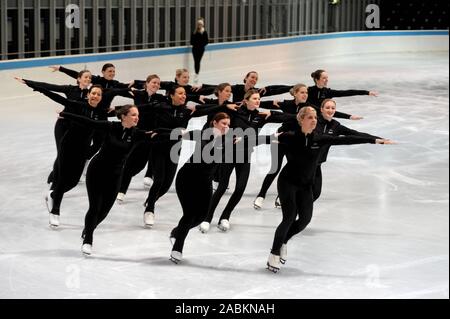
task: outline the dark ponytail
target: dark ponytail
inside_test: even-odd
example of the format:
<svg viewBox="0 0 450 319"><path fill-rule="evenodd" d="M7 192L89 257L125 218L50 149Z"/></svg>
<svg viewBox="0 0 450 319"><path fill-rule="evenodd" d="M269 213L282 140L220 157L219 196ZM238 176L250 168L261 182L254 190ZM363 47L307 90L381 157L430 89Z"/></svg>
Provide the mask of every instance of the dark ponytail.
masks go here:
<svg viewBox="0 0 450 319"><path fill-rule="evenodd" d="M86 73L92 73L88 70L83 70L79 72L77 76L77 83L78 85L80 82L78 80L79 79ZM92 78L92 75L91 76Z"/></svg>
<svg viewBox="0 0 450 319"><path fill-rule="evenodd" d="M105 64L102 68L102 72L105 72L107 69L113 67L111 68L115 68L115 66L113 64L109 63Z"/></svg>
<svg viewBox="0 0 450 319"><path fill-rule="evenodd" d="M318 69L320 70L317 70L311 74L311 76L316 84L320 79L322 74L323 73L327 71L324 70Z"/></svg>
<svg viewBox="0 0 450 319"><path fill-rule="evenodd" d="M116 109L116 115L119 120L122 120L122 116L124 116L128 115L128 114L132 108L138 108L134 105L128 104L129 105L124 105L117 108Z"/></svg>
<svg viewBox="0 0 450 319"><path fill-rule="evenodd" d="M97 84L95 85L91 86L88 91L88 93L91 93L93 89L94 89L96 88L101 90L103 94L103 90L104 90L102 86Z"/></svg>
<svg viewBox="0 0 450 319"><path fill-rule="evenodd" d="M214 93L215 96L218 97L220 92L221 92L227 87L231 87L231 84L227 83L222 83L220 84L215 88Z"/></svg>
<svg viewBox="0 0 450 319"><path fill-rule="evenodd" d="M224 119L230 119L230 116L227 114L223 112L220 112L216 114L213 119L210 123L210 127L213 127L213 123L216 122L218 122Z"/></svg>

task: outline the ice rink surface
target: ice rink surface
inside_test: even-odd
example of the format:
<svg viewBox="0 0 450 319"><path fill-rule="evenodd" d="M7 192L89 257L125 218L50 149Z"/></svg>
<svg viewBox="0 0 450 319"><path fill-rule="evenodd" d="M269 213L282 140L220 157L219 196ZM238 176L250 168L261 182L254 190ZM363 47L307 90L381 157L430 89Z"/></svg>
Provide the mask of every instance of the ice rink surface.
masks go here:
<svg viewBox="0 0 450 319"><path fill-rule="evenodd" d="M379 97L360 96L337 99L338 110L366 117L361 121L341 121L346 126L395 140L400 144L394 146L372 145L333 147L327 163L323 167L324 186L321 198L315 203L313 220L307 229L289 243L287 262L278 274L269 273L265 268L275 229L281 219L281 211L274 208L276 184L272 185L263 209L255 212L252 203L270 166L269 146L260 147L254 155L252 171L246 193L231 218L231 231L222 234L216 227L218 217L230 195L229 191L218 206L210 233L202 234L196 229L191 231L186 241L183 263L176 265L168 261L171 248L168 235L181 216L181 208L173 188L157 203L154 229L143 229L143 203L147 193L143 187L143 172L134 178L124 205L114 205L109 216L94 234L94 254L86 259L80 252L84 215L88 205L85 184L81 184L64 197L61 214L62 226L57 230L50 229L44 199L47 190L46 179L56 154L53 133L58 105L17 82L17 90L10 92L0 88L1 131L0 150L0 298L145 298L172 299L235 298L292 299L315 298L449 298L449 66L448 53L398 53L337 56L323 60L312 57L308 59L270 62L263 65L246 65L220 71L204 69L201 80L207 83L241 83L244 74L253 69L260 72L260 85L305 83L312 86L309 74L317 68L327 69L330 76L329 87L335 89L363 89L379 91ZM13 81L14 70L0 73L0 82ZM39 81L39 72L50 72L45 68L32 70L33 80ZM204 119L197 119L189 127L199 127ZM264 132L274 132L278 126L270 125ZM277 98L291 98L286 94Z"/></svg>

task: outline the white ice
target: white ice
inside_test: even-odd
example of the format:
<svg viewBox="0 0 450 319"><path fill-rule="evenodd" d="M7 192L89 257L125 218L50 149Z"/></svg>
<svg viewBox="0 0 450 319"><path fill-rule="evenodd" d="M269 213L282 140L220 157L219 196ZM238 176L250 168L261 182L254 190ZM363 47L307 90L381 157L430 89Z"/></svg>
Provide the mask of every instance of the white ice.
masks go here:
<svg viewBox="0 0 450 319"><path fill-rule="evenodd" d="M222 233L216 227L218 217L230 194L226 194L219 205L210 233L205 235L193 228L186 241L183 263L175 265L168 260L171 248L168 235L181 216L181 208L173 189L157 203L156 224L152 230L142 227L143 203L147 193L143 188L143 173L134 178L124 205L115 205L107 219L94 234L94 254L88 258L82 257L80 236L88 203L84 183L67 194L62 205L61 228L50 230L44 200L47 190L46 179L55 156L53 129L58 106L44 97L17 83L16 91L10 92L0 88L0 132L0 298L289 298L449 298L449 176L449 68L448 53L396 53L341 56L319 60L279 61L262 65L245 65L223 71L203 70L202 81L209 83L241 83L243 74L251 69L262 70L260 85L304 82L311 85L310 72L318 68L329 70L331 89L374 89L381 94L378 98L364 96L337 99L339 110L366 117L363 121L343 121L344 125L395 140L400 144L392 146L371 145L334 147L323 169L324 183L322 198L315 204L313 220L309 227L289 243L287 263L278 274L269 273L265 268L275 229L281 219L281 211L274 208L276 184L272 185L263 210L254 211L252 204L270 164L267 147L261 147L255 154L251 177L245 195L232 216L230 233ZM2 74L1 82L12 81L13 70ZM194 121L191 127L201 126L203 119ZM277 126L272 125L264 131L273 132Z"/></svg>

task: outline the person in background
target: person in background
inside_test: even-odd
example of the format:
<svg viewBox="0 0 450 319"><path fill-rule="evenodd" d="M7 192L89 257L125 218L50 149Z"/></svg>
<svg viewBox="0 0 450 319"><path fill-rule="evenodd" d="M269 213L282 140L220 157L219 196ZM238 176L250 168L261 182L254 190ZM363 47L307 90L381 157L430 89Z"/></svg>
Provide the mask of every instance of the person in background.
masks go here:
<svg viewBox="0 0 450 319"><path fill-rule="evenodd" d="M203 18L199 18L196 23L196 28L191 36L190 43L192 46L192 51L194 59L195 65L195 73L194 84L198 84L201 65L201 61L205 51L205 47L207 46L209 41L207 32L205 29L205 22Z"/></svg>

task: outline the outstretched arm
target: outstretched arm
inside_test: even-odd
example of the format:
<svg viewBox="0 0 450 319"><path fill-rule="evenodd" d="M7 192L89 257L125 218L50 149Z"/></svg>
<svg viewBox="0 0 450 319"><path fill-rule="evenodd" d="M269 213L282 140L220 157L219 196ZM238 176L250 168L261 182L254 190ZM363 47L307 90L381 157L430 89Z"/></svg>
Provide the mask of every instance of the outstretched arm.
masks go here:
<svg viewBox="0 0 450 319"><path fill-rule="evenodd" d="M323 145L327 144L332 145L342 145L365 144L392 144L391 141L383 139L378 139L373 137L359 136L350 135L346 136L335 136L325 135L315 136L315 141Z"/></svg>
<svg viewBox="0 0 450 319"><path fill-rule="evenodd" d="M204 105L196 105L194 108L193 113L191 113L191 116L194 117L199 117L211 114L211 113L218 112L225 109L223 105L211 104L206 104Z"/></svg>
<svg viewBox="0 0 450 319"><path fill-rule="evenodd" d="M64 73L70 77L75 79L79 78L78 77L79 72L74 70L69 69L62 66L51 66L50 68L54 71L52 72L56 72L58 71Z"/></svg>
<svg viewBox="0 0 450 319"><path fill-rule="evenodd" d="M67 95L68 94L70 90L70 86L68 85L58 85L42 82L33 81L24 79L23 80L24 83L31 88L36 89L34 88L40 87L48 90L51 91L63 93Z"/></svg>
<svg viewBox="0 0 450 319"><path fill-rule="evenodd" d="M342 125L340 125L337 130L338 135L350 135L364 137L376 139L382 139L381 137L375 136L367 133L356 131L358 130L354 130Z"/></svg>
<svg viewBox="0 0 450 319"><path fill-rule="evenodd" d="M266 117L266 123L281 123L291 121L296 121L296 116L295 114L291 114L280 112L275 112L271 111L269 116Z"/></svg>
<svg viewBox="0 0 450 319"><path fill-rule="evenodd" d="M282 94L289 92L293 87L294 86L284 85L271 85L264 88L262 88L266 90L262 92L261 91L262 96L270 96Z"/></svg>
<svg viewBox="0 0 450 319"><path fill-rule="evenodd" d="M49 90L42 87L36 86L37 87L31 86L29 87L33 88L36 91L41 93L48 97L54 101L66 107L71 105L75 103L76 105L76 102L75 101L71 101L64 97Z"/></svg>
<svg viewBox="0 0 450 319"><path fill-rule="evenodd" d="M87 117L78 115L68 112L60 112L60 117L79 123L83 124L98 130L102 130L106 131L110 129L112 123L108 121L99 121L93 120Z"/></svg>
<svg viewBox="0 0 450 319"><path fill-rule="evenodd" d="M269 110L280 110L281 106L280 104L283 103L276 100L271 100L269 101L261 101L260 104L260 108L263 108Z"/></svg>
<svg viewBox="0 0 450 319"><path fill-rule="evenodd" d="M346 97L350 96L365 95L376 96L379 94L376 92L364 90L337 90L329 89L327 93L327 97L329 98L340 97Z"/></svg>

